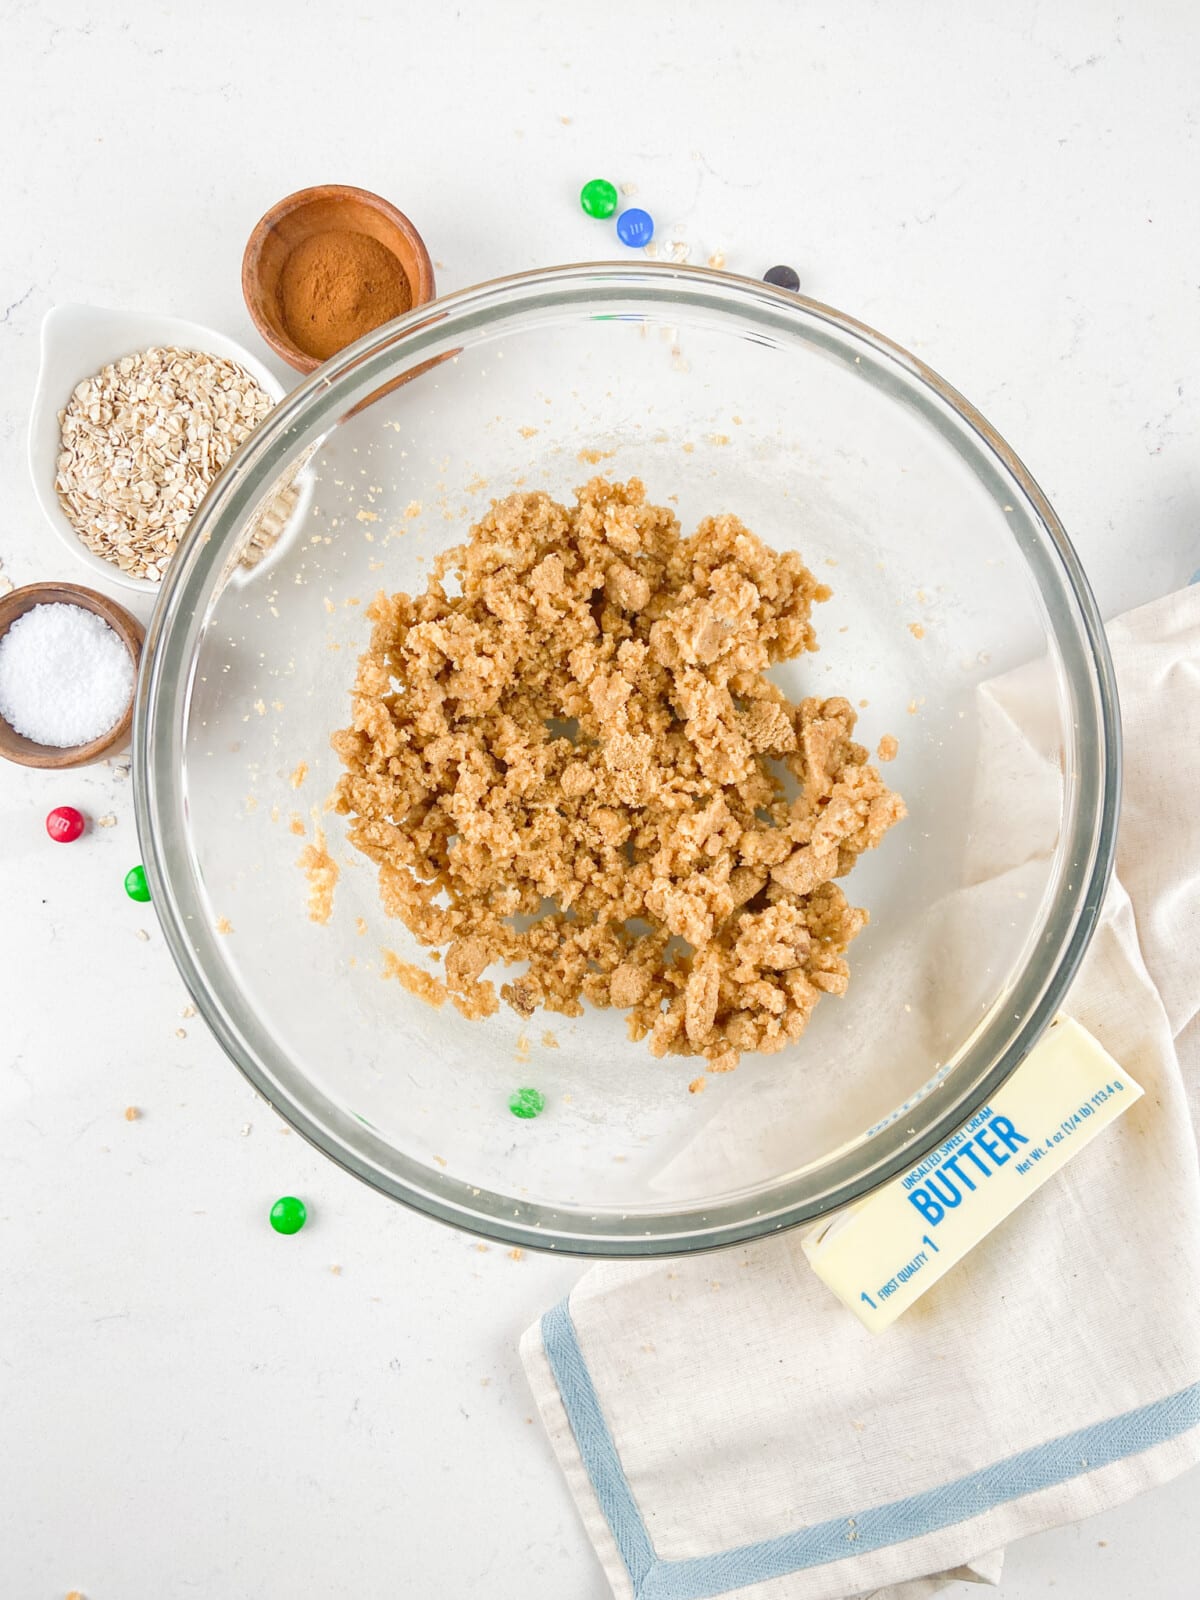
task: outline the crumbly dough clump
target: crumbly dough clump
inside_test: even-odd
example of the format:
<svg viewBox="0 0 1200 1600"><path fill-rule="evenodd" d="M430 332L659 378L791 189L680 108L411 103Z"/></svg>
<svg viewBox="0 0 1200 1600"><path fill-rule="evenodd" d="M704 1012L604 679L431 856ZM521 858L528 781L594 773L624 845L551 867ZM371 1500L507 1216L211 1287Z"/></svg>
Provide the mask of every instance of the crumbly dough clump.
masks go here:
<svg viewBox="0 0 1200 1600"><path fill-rule="evenodd" d="M744 1051L776 1052L802 1033L820 996L847 988L846 948L868 920L835 883L905 812L852 736L856 716L845 698L790 701L765 675L770 665L816 649L810 609L830 595L794 552L769 550L732 514L708 518L686 539L670 509L646 503L643 484L593 478L568 509L541 493L520 493L495 503L464 544L442 555L423 595L379 595L368 612L375 626L355 682L352 725L332 739L345 767L335 800L353 844L377 863L383 904L427 946L446 946L443 981L454 1003L470 1017L496 1009L495 987L482 976L493 963L527 963L499 994L523 1018L538 1008L577 1016L584 1002L627 1010L630 1037L649 1040L652 1053L705 1057L709 1071L730 1070Z"/></svg>
<svg viewBox="0 0 1200 1600"><path fill-rule="evenodd" d="M325 834L319 826L314 826L314 843L306 845L298 860L298 864L306 874L309 884L308 908L310 920L323 924L328 922L333 910L334 894L340 871L328 852ZM299 831L303 833L303 822L294 817L292 827L295 832L299 821Z"/></svg>

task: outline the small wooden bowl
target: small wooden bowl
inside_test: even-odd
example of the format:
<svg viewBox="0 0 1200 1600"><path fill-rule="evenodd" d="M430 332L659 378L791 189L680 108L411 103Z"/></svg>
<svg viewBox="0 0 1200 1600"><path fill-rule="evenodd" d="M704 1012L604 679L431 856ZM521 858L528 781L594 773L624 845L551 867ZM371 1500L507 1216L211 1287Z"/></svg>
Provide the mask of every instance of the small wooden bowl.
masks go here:
<svg viewBox="0 0 1200 1600"><path fill-rule="evenodd" d="M242 266L242 288L245 301L256 328L276 354L297 371L309 373L322 363L299 348L287 334L278 291L284 266L294 249L315 233L341 229L367 234L386 247L397 260L408 282L412 308L431 301L436 293L432 263L420 234L404 214L378 195L351 185L320 185L293 193L273 206L256 225L246 245Z"/></svg>
<svg viewBox="0 0 1200 1600"><path fill-rule="evenodd" d="M62 603L76 605L97 615L115 631L129 651L136 679L144 637L143 626L120 605L92 589L68 583L40 583L19 588L0 598L0 638L17 619L38 605ZM122 748L129 738L132 724L133 695L121 720L110 730L90 743L68 747L42 745L19 733L0 715L0 756L21 765L37 769L61 770L83 766L101 759Z"/></svg>

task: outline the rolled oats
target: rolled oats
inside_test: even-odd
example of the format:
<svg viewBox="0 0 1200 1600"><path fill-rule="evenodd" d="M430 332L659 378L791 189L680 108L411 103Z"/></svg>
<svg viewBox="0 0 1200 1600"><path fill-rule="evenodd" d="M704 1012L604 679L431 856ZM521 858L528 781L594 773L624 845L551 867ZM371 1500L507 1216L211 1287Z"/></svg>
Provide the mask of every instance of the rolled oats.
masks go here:
<svg viewBox="0 0 1200 1600"><path fill-rule="evenodd" d="M79 384L59 416L61 443L55 485L63 510L86 548L135 577L160 582L181 537L211 484L234 453L273 408L274 401L242 367L229 359L174 347L152 348L122 358ZM278 536L276 526L265 537Z"/></svg>

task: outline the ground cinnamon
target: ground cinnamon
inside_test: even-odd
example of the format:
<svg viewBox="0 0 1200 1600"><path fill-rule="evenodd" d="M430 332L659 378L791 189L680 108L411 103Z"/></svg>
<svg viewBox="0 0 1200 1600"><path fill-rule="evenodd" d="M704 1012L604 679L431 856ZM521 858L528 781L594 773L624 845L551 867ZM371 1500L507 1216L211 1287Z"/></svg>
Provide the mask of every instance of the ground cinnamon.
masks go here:
<svg viewBox="0 0 1200 1600"><path fill-rule="evenodd" d="M410 285L397 258L375 238L355 231L338 229L314 233L297 246L285 262L279 284L280 311L288 335L303 352L321 361L412 306Z"/></svg>

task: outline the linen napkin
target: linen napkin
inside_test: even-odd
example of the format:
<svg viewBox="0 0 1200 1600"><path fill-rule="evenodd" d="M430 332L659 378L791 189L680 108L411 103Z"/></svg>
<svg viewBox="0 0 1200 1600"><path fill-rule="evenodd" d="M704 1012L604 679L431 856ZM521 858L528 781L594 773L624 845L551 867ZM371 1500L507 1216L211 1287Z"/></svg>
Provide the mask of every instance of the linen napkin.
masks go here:
<svg viewBox="0 0 1200 1600"><path fill-rule="evenodd" d="M1144 1095L882 1335L869 1334L809 1269L798 1232L700 1258L595 1267L525 1335L521 1351L542 1419L617 1600L835 1600L851 1596L918 1600L957 1578L997 1583L1007 1541L1111 1507L1200 1461L1200 891L1200 586L1121 617L1108 629L1123 703L1126 774L1116 873L1099 927L1066 1006L1146 1090ZM994 710L1039 758L1032 668L995 683ZM1019 861L988 862L991 875L1019 869Z"/></svg>

